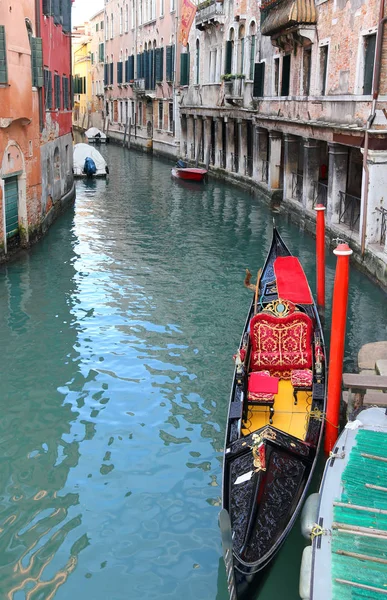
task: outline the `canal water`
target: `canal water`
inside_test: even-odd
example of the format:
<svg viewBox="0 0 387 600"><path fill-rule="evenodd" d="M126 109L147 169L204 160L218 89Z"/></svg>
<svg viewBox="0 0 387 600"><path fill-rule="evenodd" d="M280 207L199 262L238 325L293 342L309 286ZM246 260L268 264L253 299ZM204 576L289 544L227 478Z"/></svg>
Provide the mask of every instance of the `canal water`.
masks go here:
<svg viewBox="0 0 387 600"><path fill-rule="evenodd" d="M85 600L226 600L227 595L217 519L220 505L222 449L233 362L251 295L242 285L246 266L255 272L262 265L271 240L273 215L259 199L216 181L197 187L170 181L170 163L112 146L103 149L110 167L110 181L78 182L76 203L55 224L42 242L0 270L1 415L0 426L0 599L12 600ZM366 342L387 339L386 296L360 273L352 269L345 369L355 369L357 350ZM259 600L297 599L300 559L304 543L297 526L279 555ZM304 265L313 287L315 283L314 241L280 215L275 220L285 240ZM335 264L329 256L327 278L330 298Z"/></svg>

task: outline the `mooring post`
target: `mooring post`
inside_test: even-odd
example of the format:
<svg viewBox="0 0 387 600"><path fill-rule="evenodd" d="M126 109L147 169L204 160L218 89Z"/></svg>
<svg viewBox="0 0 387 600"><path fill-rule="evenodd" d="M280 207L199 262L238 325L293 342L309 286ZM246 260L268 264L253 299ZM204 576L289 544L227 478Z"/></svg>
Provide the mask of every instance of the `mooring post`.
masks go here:
<svg viewBox="0 0 387 600"><path fill-rule="evenodd" d="M340 243L333 252L337 257L337 261L333 295L330 350L326 423L324 446L325 452L329 453L333 448L338 436L342 382L343 364L345 340L348 294L349 278L349 258L352 252L347 243Z"/></svg>
<svg viewBox="0 0 387 600"><path fill-rule="evenodd" d="M316 255L317 277L317 304L320 315L324 317L325 305L325 213L326 207L321 204L317 204L315 208L316 214Z"/></svg>

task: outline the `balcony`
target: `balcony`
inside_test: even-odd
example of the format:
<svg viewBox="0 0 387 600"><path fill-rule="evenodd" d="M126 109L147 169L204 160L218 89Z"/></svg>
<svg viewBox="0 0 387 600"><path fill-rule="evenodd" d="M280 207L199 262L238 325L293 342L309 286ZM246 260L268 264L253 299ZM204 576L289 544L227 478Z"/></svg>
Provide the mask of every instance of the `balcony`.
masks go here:
<svg viewBox="0 0 387 600"><path fill-rule="evenodd" d="M313 42L317 18L317 14L315 6L315 0L262 0L261 13L261 34L272 37L272 43L284 50L288 50L292 48L296 45L303 45L305 38Z"/></svg>
<svg viewBox="0 0 387 600"><path fill-rule="evenodd" d="M133 82L132 88L134 93L138 95L145 95L145 78L140 78L138 79L134 79Z"/></svg>
<svg viewBox="0 0 387 600"><path fill-rule="evenodd" d="M212 26L219 24L224 23L225 14L224 11L223 2L220 2L211 0L207 0L199 4L197 10L195 18L195 24L196 28L202 31Z"/></svg>
<svg viewBox="0 0 387 600"><path fill-rule="evenodd" d="M227 79L224 83L225 100L232 105L241 106L243 102L244 88L245 83L243 78L238 78L236 77L231 80L227 81Z"/></svg>

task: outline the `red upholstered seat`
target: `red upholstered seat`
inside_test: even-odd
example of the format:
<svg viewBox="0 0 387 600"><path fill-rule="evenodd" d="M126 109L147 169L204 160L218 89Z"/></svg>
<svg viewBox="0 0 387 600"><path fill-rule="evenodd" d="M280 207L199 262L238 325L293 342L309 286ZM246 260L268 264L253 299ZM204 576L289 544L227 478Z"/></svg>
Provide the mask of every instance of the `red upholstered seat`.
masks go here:
<svg viewBox="0 0 387 600"><path fill-rule="evenodd" d="M313 374L312 370L308 369L300 370L296 369L291 372L291 383L293 387L298 388L311 388L313 381Z"/></svg>
<svg viewBox="0 0 387 600"><path fill-rule="evenodd" d="M312 340L313 324L309 316L300 312L295 312L284 317L278 317L265 313L259 313L252 318L250 325L250 335L252 349L250 367L251 371L267 370L279 372L285 372L290 370L307 369L312 366Z"/></svg>
<svg viewBox="0 0 387 600"><path fill-rule="evenodd" d="M248 402L257 402L261 404L265 403L270 404L274 403L274 396L275 392L261 391L264 386L260 385L260 377L270 377L270 371L266 370L262 371L250 373L248 381ZM277 382L277 389L278 387L278 380Z"/></svg>

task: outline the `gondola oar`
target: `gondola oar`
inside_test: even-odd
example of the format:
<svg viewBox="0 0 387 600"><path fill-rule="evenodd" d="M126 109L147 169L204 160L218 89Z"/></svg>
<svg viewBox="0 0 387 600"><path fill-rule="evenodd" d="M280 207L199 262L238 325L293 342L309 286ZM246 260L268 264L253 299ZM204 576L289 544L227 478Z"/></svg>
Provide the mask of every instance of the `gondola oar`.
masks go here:
<svg viewBox="0 0 387 600"><path fill-rule="evenodd" d="M222 509L219 514L219 525L221 533L223 556L226 568L227 582L230 600L237 600L236 587L235 583L233 559L233 554L232 533L230 516L226 509Z"/></svg>

